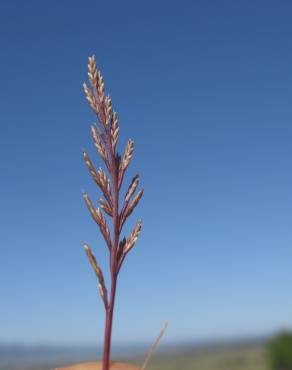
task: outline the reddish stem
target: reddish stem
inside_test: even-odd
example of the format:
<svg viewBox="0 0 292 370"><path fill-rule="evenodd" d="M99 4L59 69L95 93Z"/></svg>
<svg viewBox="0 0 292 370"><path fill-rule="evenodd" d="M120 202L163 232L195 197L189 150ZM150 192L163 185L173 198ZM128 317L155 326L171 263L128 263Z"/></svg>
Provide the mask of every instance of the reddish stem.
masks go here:
<svg viewBox="0 0 292 370"><path fill-rule="evenodd" d="M113 196L113 240L112 247L110 251L110 260L111 282L111 292L109 305L106 311L106 319L104 341L103 366L103 370L109 370L110 363L111 341L112 327L115 298L117 280L118 270L117 256L119 243L120 231L119 204L119 195L118 172L118 168L115 156L115 152L111 148L110 153L111 159L110 172L112 180Z"/></svg>
<svg viewBox="0 0 292 370"><path fill-rule="evenodd" d="M112 328L113 318L114 305L115 301L116 283L117 282L116 278L113 278L112 282L111 291L110 303L106 312L106 318L105 331L104 342L103 363L103 370L109 370L110 363L111 341Z"/></svg>

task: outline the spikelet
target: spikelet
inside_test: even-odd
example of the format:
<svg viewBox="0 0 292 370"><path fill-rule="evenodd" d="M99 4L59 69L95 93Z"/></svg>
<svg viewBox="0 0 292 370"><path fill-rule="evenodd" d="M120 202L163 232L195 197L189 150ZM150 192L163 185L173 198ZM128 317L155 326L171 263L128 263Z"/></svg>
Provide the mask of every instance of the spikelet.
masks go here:
<svg viewBox="0 0 292 370"><path fill-rule="evenodd" d="M145 189L141 189L136 195L130 204L127 208L125 212L125 218L126 218L130 216L134 209L137 205L143 194L144 190Z"/></svg>
<svg viewBox="0 0 292 370"><path fill-rule="evenodd" d="M102 271L99 266L98 267L97 261L90 247L85 242L84 247L84 249L86 253L90 263L97 277L99 282L98 286L99 286L100 293L104 303L105 307L106 309L108 305L107 293L107 289L106 289L104 277Z"/></svg>
<svg viewBox="0 0 292 370"><path fill-rule="evenodd" d="M86 203L88 209L93 219L97 222L97 219L94 206L93 205L91 200L86 192L83 192L83 196Z"/></svg>
<svg viewBox="0 0 292 370"><path fill-rule="evenodd" d="M139 183L139 175L136 175L132 180L127 192L125 196L125 202L127 202L128 203L133 194L134 194Z"/></svg>
<svg viewBox="0 0 292 370"><path fill-rule="evenodd" d="M97 69L95 56L93 56L88 58L88 77L91 84L93 88L98 105L102 106L103 108L104 102L104 82L100 72Z"/></svg>
<svg viewBox="0 0 292 370"><path fill-rule="evenodd" d="M107 120L105 112L105 92L104 81L100 71L97 70L95 57L93 56L88 58L88 78L91 85L93 89L93 94L84 82L83 87L86 95L87 101L88 99L90 105L98 117L100 122L106 132L106 124ZM108 111L110 102L108 101Z"/></svg>
<svg viewBox="0 0 292 370"><path fill-rule="evenodd" d="M134 145L134 141L130 139L129 139L126 147L125 150L122 161L122 169L125 170L128 166L132 157L133 153Z"/></svg>
<svg viewBox="0 0 292 370"><path fill-rule="evenodd" d="M122 184L125 173L126 170L129 164L133 154L134 145L134 141L130 139L129 139L126 147L125 150L123 157L119 166L118 185L119 189L120 189Z"/></svg>
<svg viewBox="0 0 292 370"><path fill-rule="evenodd" d="M143 221L139 220L134 228L126 242L125 246L124 247L124 254L128 253L134 246L136 242L141 231L142 226L142 222Z"/></svg>
<svg viewBox="0 0 292 370"><path fill-rule="evenodd" d="M92 129L92 136L96 147L98 151L98 152L102 158L104 162L108 165L108 162L106 154L105 149L100 138L101 133L102 132L98 133L98 129L100 131L97 125L96 126L92 126L91 131Z"/></svg>
<svg viewBox="0 0 292 370"><path fill-rule="evenodd" d="M105 114L106 120L108 123L111 116L112 107L111 102L110 96L108 96L110 95L106 96L105 101Z"/></svg>
<svg viewBox="0 0 292 370"><path fill-rule="evenodd" d="M88 58L88 76L90 83L94 89L98 87L98 73L96 63L95 56L93 56Z"/></svg>
<svg viewBox="0 0 292 370"><path fill-rule="evenodd" d="M96 171L88 155L84 150L83 152L83 157L86 165L96 184L99 186L110 205L111 207L112 205L112 198L111 191L110 182L109 180L104 172L100 167L98 171Z"/></svg>
<svg viewBox="0 0 292 370"><path fill-rule="evenodd" d="M112 209L108 203L103 198L99 198L101 199L99 200L101 208L110 216L113 217L113 214Z"/></svg>
<svg viewBox="0 0 292 370"><path fill-rule="evenodd" d="M111 122L111 140L112 146L115 150L118 141L119 131L118 120L117 113L115 112L113 112Z"/></svg>
<svg viewBox="0 0 292 370"><path fill-rule="evenodd" d="M99 221L98 225L99 224L101 232L110 250L111 248L111 243L110 232L105 218L99 208L97 208L95 212L96 212Z"/></svg>
<svg viewBox="0 0 292 370"><path fill-rule="evenodd" d="M101 270L98 265L95 257L90 247L85 243L84 245L84 249L86 253L90 263L95 273L98 278L99 282L102 284L104 284L104 278Z"/></svg>
<svg viewBox="0 0 292 370"><path fill-rule="evenodd" d="M98 175L88 155L86 151L83 151L83 156L85 163L88 168L88 169L94 180L97 184L99 186L101 186L100 180Z"/></svg>
<svg viewBox="0 0 292 370"><path fill-rule="evenodd" d="M100 102L102 103L104 102L104 98L105 90L104 81L102 76L99 70L98 72L98 83L99 81L98 88L98 94Z"/></svg>
<svg viewBox="0 0 292 370"><path fill-rule="evenodd" d="M101 212L99 208L95 209L88 195L84 191L83 196L84 198L89 211L92 217L99 227L109 249L111 249L111 241L109 228L108 228L106 220Z"/></svg>
<svg viewBox="0 0 292 370"><path fill-rule="evenodd" d="M103 168L99 168L97 173L99 177L101 183L101 187L104 194L106 198L112 207L112 198L110 182L106 174L102 169Z"/></svg>
<svg viewBox="0 0 292 370"><path fill-rule="evenodd" d="M90 90L87 86L85 82L83 83L83 87L86 97L87 101L88 99L89 104L95 113L98 114L99 112L98 105L95 98L92 94Z"/></svg>

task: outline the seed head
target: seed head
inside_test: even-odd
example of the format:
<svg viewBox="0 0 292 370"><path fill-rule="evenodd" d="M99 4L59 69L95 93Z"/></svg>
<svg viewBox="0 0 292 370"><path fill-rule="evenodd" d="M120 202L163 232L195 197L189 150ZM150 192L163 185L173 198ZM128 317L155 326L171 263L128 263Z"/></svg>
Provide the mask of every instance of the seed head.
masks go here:
<svg viewBox="0 0 292 370"><path fill-rule="evenodd" d="M95 56L93 56L88 58L88 77L91 84L93 88L96 88L98 85L98 73L96 63Z"/></svg>

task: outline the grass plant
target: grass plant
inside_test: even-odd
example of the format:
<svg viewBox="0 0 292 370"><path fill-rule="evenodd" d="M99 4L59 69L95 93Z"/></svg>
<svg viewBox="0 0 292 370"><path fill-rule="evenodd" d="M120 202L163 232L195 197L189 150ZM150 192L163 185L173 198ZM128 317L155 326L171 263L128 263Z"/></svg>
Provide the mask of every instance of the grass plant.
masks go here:
<svg viewBox="0 0 292 370"><path fill-rule="evenodd" d="M142 224L139 220L128 237L121 237L123 226L139 202L143 194L143 189L137 191L139 183L139 175L135 175L130 183L124 196L121 195L124 177L133 156L134 141L129 138L122 156L117 149L119 137L118 113L113 110L110 96L105 94L105 87L103 78L96 64L96 60L93 56L88 58L88 76L90 87L84 82L83 88L89 104L97 118L98 122L92 126L91 131L93 141L104 167L95 168L87 152L83 152L84 161L95 183L101 191L102 196L99 200L100 208L95 206L87 193L82 193L90 214L97 225L102 235L109 253L110 285L108 291L102 270L87 242L84 246L88 258L98 280L99 288L105 311L105 326L103 356L103 370L109 370L110 362L111 340L113 317L118 276L125 258L134 246L141 231Z"/></svg>

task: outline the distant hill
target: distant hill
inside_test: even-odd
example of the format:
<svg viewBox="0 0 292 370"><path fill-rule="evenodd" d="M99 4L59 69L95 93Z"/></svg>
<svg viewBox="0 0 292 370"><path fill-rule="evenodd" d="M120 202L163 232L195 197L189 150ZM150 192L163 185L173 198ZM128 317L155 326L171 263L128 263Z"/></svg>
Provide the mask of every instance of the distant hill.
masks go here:
<svg viewBox="0 0 292 370"><path fill-rule="evenodd" d="M266 370L265 349L265 340L246 340L227 342L210 341L196 345L189 343L182 343L162 346L162 350L157 354L148 370L239 370ZM100 352L93 348L75 347L54 347L38 346L32 347L15 345L13 346L2 345L0 348L0 370L47 370L66 365L86 361L95 360ZM132 347L130 356L129 347L126 352L124 346L115 349L116 354L112 357L121 358L125 357L131 359L140 365L142 362L141 354L145 355L147 345L142 348L140 344L134 352Z"/></svg>
<svg viewBox="0 0 292 370"><path fill-rule="evenodd" d="M38 346L14 345L0 344L0 370L47 370L67 364L97 359L101 354L101 348L76 346L75 347L63 346L46 346L42 345ZM261 347L265 344L267 338L253 338L251 339L245 339L230 341L206 341L197 343L185 342L166 344L162 342L161 347L159 352L164 356L175 355L181 356L184 352L186 354L199 355L203 353L210 353L226 351L233 351L239 349ZM121 358L134 358L139 359L148 351L150 344L128 345L114 345L113 357Z"/></svg>

